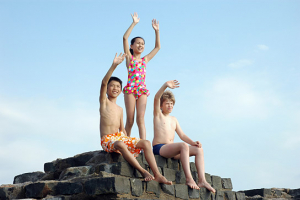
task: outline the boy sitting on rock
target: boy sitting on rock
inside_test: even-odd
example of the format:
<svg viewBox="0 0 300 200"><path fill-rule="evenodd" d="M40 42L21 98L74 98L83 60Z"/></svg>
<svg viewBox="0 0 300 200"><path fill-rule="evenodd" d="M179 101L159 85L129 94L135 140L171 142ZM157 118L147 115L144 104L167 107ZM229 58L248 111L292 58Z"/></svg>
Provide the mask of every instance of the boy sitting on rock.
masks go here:
<svg viewBox="0 0 300 200"><path fill-rule="evenodd" d="M204 163L204 158L202 146L199 141L193 141L184 133L179 124L176 118L170 115L173 109L175 102L174 94L170 91L164 91L168 87L172 89L179 87L179 82L175 80L172 80L165 83L159 90L156 94L154 100L154 129L153 150L153 154L158 155L168 158L180 159L182 164L183 170L185 174L186 178L186 184L190 187L194 189L201 189L198 187L203 187L207 188L211 192L215 193L215 189L207 182L205 178ZM198 173L198 184L196 184L192 177L190 170L189 161L189 156L195 156L195 163ZM175 131L183 142L178 143L174 143Z"/></svg>
<svg viewBox="0 0 300 200"><path fill-rule="evenodd" d="M116 102L118 96L121 92L122 88L122 82L119 78L115 77L111 77L112 73L116 68L125 58L125 54L121 53L118 57L117 53L113 61L112 65L105 76L102 81L99 100L100 104L100 125L101 145L104 150L108 152L116 152L121 153L125 160L131 165L139 171L145 179L145 181L156 180L157 182L171 185L172 183L159 173L156 162L154 156L152 152L151 145L150 141L132 137L127 137L123 122L123 112L122 108L117 105ZM147 170L143 169L135 158L141 151L143 149L146 160L149 164L152 171L154 175L154 178Z"/></svg>

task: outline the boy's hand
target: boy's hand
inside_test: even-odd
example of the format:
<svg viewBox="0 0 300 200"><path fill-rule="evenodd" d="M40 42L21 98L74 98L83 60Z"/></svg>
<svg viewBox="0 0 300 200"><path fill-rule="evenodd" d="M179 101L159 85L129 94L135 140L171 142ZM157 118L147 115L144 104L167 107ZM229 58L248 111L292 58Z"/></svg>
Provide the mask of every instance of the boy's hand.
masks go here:
<svg viewBox="0 0 300 200"><path fill-rule="evenodd" d="M153 19L152 22L152 26L155 31L159 31L159 21L156 21L156 19Z"/></svg>
<svg viewBox="0 0 300 200"><path fill-rule="evenodd" d="M137 24L139 22L140 18L138 18L138 15L135 11L133 16L132 14L131 14L133 21L133 23Z"/></svg>
<svg viewBox="0 0 300 200"><path fill-rule="evenodd" d="M166 82L167 87L172 88L170 89L178 88L180 83L176 80L171 80Z"/></svg>
<svg viewBox="0 0 300 200"><path fill-rule="evenodd" d="M118 65L123 62L124 59L126 55L124 52L123 56L121 52L119 56L117 56L117 52L113 61L113 64Z"/></svg>
<svg viewBox="0 0 300 200"><path fill-rule="evenodd" d="M202 146L202 144L198 141L196 141L194 146L198 146L196 147L201 148Z"/></svg>

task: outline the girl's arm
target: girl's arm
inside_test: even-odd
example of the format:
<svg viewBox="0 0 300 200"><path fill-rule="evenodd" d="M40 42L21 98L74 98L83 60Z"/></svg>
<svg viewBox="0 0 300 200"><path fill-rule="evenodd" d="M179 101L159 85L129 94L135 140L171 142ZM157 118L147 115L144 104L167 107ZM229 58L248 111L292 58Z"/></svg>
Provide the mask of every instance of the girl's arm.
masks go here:
<svg viewBox="0 0 300 200"><path fill-rule="evenodd" d="M129 50L130 47L128 41L129 36L131 33L134 27L139 21L139 19L137 14L135 11L134 15L131 14L133 21L132 23L123 36L123 45L124 51L128 57L131 57L132 56Z"/></svg>
<svg viewBox="0 0 300 200"><path fill-rule="evenodd" d="M161 47L160 43L159 28L159 22L154 19L152 21L152 26L155 31L156 39L155 43L155 47L149 54L145 56L145 61L148 62L155 56L160 49Z"/></svg>

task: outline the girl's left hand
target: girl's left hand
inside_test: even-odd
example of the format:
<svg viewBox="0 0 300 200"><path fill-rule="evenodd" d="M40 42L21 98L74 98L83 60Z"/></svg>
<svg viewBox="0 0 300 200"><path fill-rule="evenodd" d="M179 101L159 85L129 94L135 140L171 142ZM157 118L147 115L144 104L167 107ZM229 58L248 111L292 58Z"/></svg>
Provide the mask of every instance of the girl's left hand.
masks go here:
<svg viewBox="0 0 300 200"><path fill-rule="evenodd" d="M195 142L195 146L197 146L199 148L203 147L202 146L202 144L198 141Z"/></svg>
<svg viewBox="0 0 300 200"><path fill-rule="evenodd" d="M152 22L152 26L155 31L158 31L159 29L159 21L156 21L156 19L153 19Z"/></svg>

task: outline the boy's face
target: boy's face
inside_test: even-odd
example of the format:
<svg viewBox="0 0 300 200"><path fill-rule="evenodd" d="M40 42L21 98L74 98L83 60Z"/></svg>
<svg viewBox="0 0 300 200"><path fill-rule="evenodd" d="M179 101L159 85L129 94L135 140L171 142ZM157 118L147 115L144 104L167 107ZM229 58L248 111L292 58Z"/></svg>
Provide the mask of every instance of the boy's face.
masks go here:
<svg viewBox="0 0 300 200"><path fill-rule="evenodd" d="M173 105L174 107L173 103L174 102L169 99L167 99L165 100L164 100L161 106L161 109L163 113L171 113L173 109Z"/></svg>
<svg viewBox="0 0 300 200"><path fill-rule="evenodd" d="M117 81L112 80L108 85L107 88L107 93L108 97L112 97L116 98L121 92L121 84Z"/></svg>

